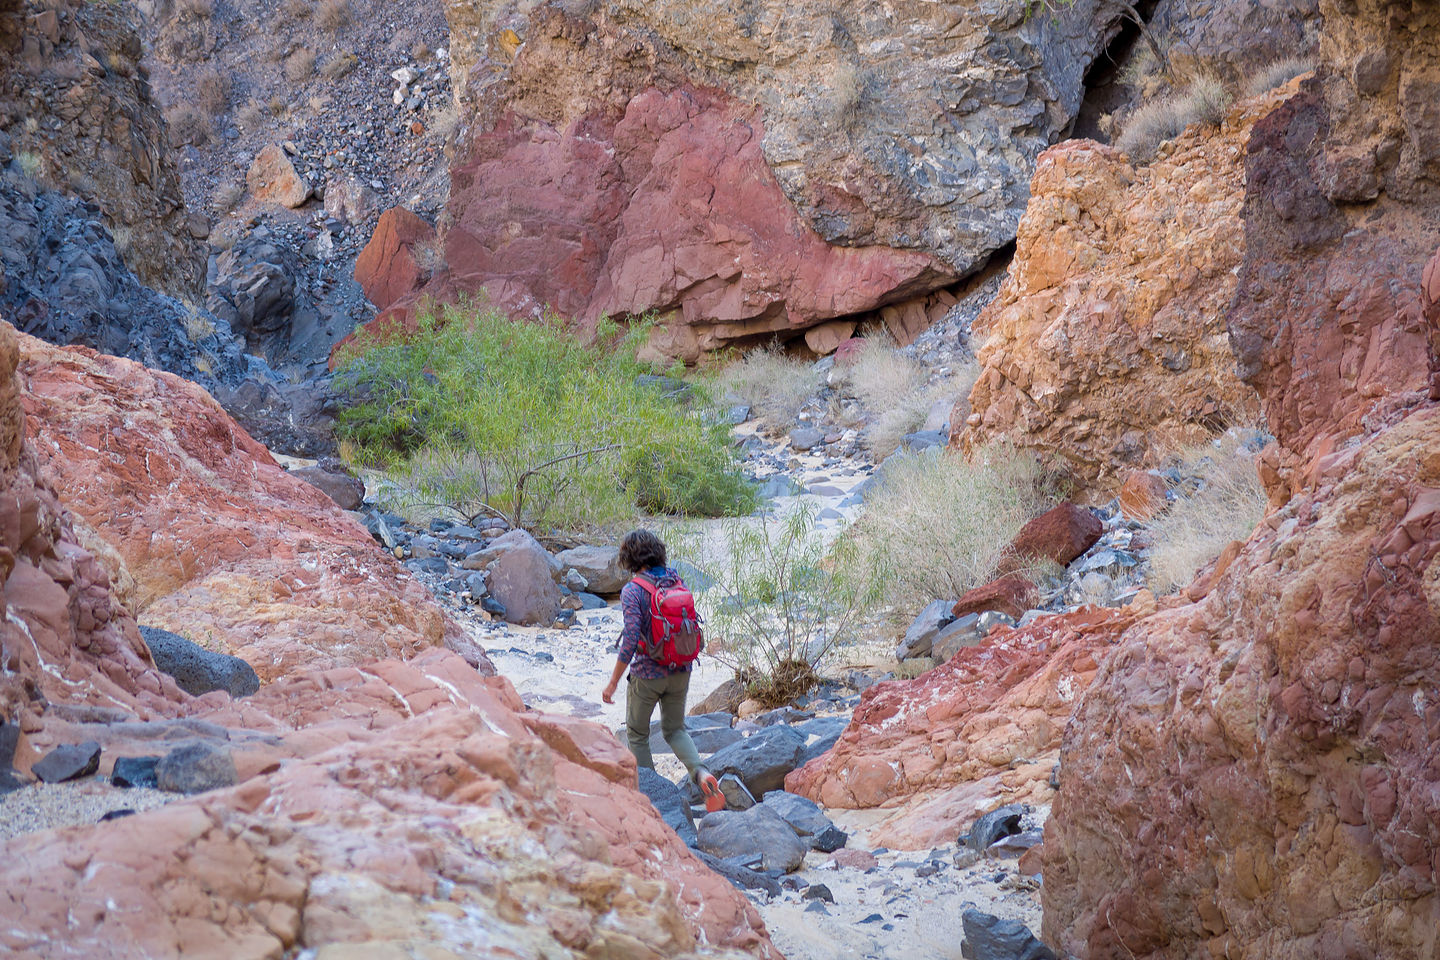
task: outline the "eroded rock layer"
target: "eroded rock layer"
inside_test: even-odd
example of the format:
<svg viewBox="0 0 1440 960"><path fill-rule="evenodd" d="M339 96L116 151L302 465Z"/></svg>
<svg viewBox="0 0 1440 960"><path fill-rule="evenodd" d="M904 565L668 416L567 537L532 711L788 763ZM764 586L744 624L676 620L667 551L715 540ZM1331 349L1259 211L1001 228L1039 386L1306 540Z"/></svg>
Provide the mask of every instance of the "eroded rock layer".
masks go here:
<svg viewBox="0 0 1440 960"><path fill-rule="evenodd" d="M923 294L973 271L1010 240L1026 200L1033 159L1064 130L1078 109L1084 68L1103 47L1120 8L1086 0L1048 16L1027 17L1024 3L854 3L608 2L519 4L505 0L451 0L454 81L468 125L455 169L443 252L450 274L431 283L431 292L446 297L481 289L513 313L548 308L592 322L600 316L660 312L665 326L656 346L684 357L731 340L783 334Z"/></svg>
<svg viewBox="0 0 1440 960"><path fill-rule="evenodd" d="M968 400L969 417L952 416L954 443L966 449L1001 439L1034 450L1066 469L1084 498L1104 500L1115 494L1130 471L1155 467L1166 454L1202 441L1226 423L1252 421L1258 408L1254 391L1239 380L1225 322L1245 248L1243 163L1252 127L1276 106L1284 93L1273 93L1238 105L1218 132L1192 127L1166 156L1138 169L1119 151L1088 141L1068 141L1045 152L1037 165L1030 204L1020 225L1015 258L1000 294L975 323L982 372Z"/></svg>
<svg viewBox="0 0 1440 960"><path fill-rule="evenodd" d="M265 681L305 666L348 664L386 656L407 657L430 645L450 644L488 671L489 665L417 580L377 550L367 531L316 487L291 477L200 388L176 377L82 348L57 348L22 334L20 375L36 457L70 508L114 549L134 583L133 612L143 621L245 658Z"/></svg>

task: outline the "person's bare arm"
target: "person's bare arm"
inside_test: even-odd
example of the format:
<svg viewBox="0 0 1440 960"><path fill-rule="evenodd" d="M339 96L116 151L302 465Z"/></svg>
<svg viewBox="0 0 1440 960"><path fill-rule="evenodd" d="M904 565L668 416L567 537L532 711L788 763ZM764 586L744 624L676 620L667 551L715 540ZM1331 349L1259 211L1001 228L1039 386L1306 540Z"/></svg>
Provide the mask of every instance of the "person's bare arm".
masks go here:
<svg viewBox="0 0 1440 960"><path fill-rule="evenodd" d="M618 684L628 665L625 661L617 660L612 672L612 676L602 692L602 699L604 703L611 704L614 702L613 697L618 687Z"/></svg>

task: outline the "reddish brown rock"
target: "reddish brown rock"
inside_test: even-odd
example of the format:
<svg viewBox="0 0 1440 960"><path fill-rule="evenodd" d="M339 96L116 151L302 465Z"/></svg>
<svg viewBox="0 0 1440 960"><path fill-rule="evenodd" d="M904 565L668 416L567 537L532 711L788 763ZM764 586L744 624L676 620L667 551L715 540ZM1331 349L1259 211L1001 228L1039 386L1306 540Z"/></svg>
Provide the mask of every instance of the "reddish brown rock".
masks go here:
<svg viewBox="0 0 1440 960"><path fill-rule="evenodd" d="M1072 477L1075 496L1083 502L1108 501L1131 471L1156 467L1168 453L1203 441L1230 422L1254 419L1255 392L1238 378L1226 331L1225 313L1237 289L1236 273L1246 250L1243 209L1245 148L1253 127L1284 95L1277 91L1236 105L1217 134L1197 125L1174 141L1174 151L1144 167L1133 167L1121 152L1086 140L1067 141L1047 150L1039 159L1009 274L998 296L975 323L982 374L951 420L952 444L968 451L998 439L1035 451Z"/></svg>
<svg viewBox="0 0 1440 960"><path fill-rule="evenodd" d="M1153 602L1119 610L1086 610L1063 616L1041 618L1022 630L997 629L978 645L960 649L951 660L913 680L879 683L863 692L860 704L834 748L786 777L786 788L832 808L894 808L895 812L873 830L871 839L897 849L923 849L953 840L963 826L1001 802L1048 802L1054 795L1048 783L1068 716L1095 675L1097 660L1124 628L1155 608Z"/></svg>
<svg viewBox="0 0 1440 960"><path fill-rule="evenodd" d="M345 664L389 656L408 657L431 645L451 644L487 671L488 661L438 607L424 587L376 547L367 531L316 487L290 476L199 387L124 359L103 356L83 348L61 349L21 336L21 372L28 427L42 466L70 508L118 552L135 583L134 612L142 621L202 642L213 642L250 662L264 681L306 666Z"/></svg>
<svg viewBox="0 0 1440 960"><path fill-rule="evenodd" d="M1440 409L1430 407L1324 461L1314 490L1267 519L1201 603L1166 610L1127 629L1077 709L1061 749L1061 789L1046 830L1043 896L1046 940L1079 957L1183 958L1200 955L1293 958L1368 956L1417 960L1433 956L1440 909L1440 754L1433 748L1440 734L1440 619L1440 585L1434 564L1440 544Z"/></svg>
<svg viewBox="0 0 1440 960"><path fill-rule="evenodd" d="M436 234L434 228L419 216L402 207L394 207L381 214L372 237L356 259L353 277L361 286L367 297L381 312L421 287L429 277L433 267L429 260L435 253ZM422 267L419 260L426 260L428 265Z"/></svg>
<svg viewBox="0 0 1440 960"><path fill-rule="evenodd" d="M1018 558L1050 560L1061 565L1067 565L1085 552L1098 541L1104 530L1103 522L1089 509L1066 502L1027 522L1011 542L1010 552Z"/></svg>
<svg viewBox="0 0 1440 960"><path fill-rule="evenodd" d="M1136 471L1125 480L1119 495L1119 504L1122 515L1128 519L1144 522L1152 519L1165 509L1167 501L1168 484L1158 475L1144 471Z"/></svg>
<svg viewBox="0 0 1440 960"><path fill-rule="evenodd" d="M311 187L297 172L283 148L278 145L270 144L263 148L251 163L246 173L246 182L251 195L258 201L276 203L286 207L294 208L303 205L310 195Z"/></svg>
<svg viewBox="0 0 1440 960"><path fill-rule="evenodd" d="M837 346L835 353L835 362L838 367L845 367L854 363L866 346L866 338L858 337L852 337Z"/></svg>
<svg viewBox="0 0 1440 960"><path fill-rule="evenodd" d="M805 333L805 345L817 355L824 356L835 352L840 345L852 337L856 327L855 321L832 321L809 329Z"/></svg>
<svg viewBox="0 0 1440 960"><path fill-rule="evenodd" d="M1038 601L1038 592L1036 587L1028 578L1011 574L969 591L958 600L952 610L953 616L957 618L973 613L989 611L999 611L1015 619L1019 618Z"/></svg>

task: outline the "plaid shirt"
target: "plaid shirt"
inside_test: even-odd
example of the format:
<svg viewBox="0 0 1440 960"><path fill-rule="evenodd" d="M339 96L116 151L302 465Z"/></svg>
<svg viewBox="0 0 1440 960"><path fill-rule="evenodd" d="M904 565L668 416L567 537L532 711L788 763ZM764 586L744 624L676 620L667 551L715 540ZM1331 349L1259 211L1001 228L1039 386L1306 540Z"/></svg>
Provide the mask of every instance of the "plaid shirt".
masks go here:
<svg viewBox="0 0 1440 960"><path fill-rule="evenodd" d="M621 605L624 622L617 655L618 660L630 665L630 675L643 679L660 679L677 672L688 672L693 668L693 662L673 670L641 652L651 638L651 602L649 593L641 586L632 581L624 586L621 592ZM674 569L655 567L645 572L656 579L662 576L676 576Z"/></svg>

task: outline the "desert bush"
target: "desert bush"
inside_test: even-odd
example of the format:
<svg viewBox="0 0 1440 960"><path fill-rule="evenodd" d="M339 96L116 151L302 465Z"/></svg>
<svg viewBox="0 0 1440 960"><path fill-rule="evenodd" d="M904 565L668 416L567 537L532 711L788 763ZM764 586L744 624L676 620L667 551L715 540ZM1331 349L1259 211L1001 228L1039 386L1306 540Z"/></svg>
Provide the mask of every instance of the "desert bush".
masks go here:
<svg viewBox="0 0 1440 960"><path fill-rule="evenodd" d="M214 15L214 0L177 0L176 7L176 15L179 19L195 21L206 20Z"/></svg>
<svg viewBox="0 0 1440 960"><path fill-rule="evenodd" d="M312 12L312 5L310 0L286 0L281 9L282 20L296 22L309 18Z"/></svg>
<svg viewBox="0 0 1440 960"><path fill-rule="evenodd" d="M872 414L864 435L865 446L875 460L882 460L897 449L904 436L922 427L934 403L968 394L979 372L973 364L933 383L929 381L930 371L924 364L896 349L887 337L870 337L850 366L843 371L844 385Z"/></svg>
<svg viewBox="0 0 1440 960"><path fill-rule="evenodd" d="M212 115L220 115L228 108L232 83L230 76L213 66L207 66L195 74L194 86L195 104L202 109Z"/></svg>
<svg viewBox="0 0 1440 960"><path fill-rule="evenodd" d="M777 343L751 351L739 360L725 367L716 378L716 389L733 395L749 406L763 427L771 433L780 433L794 426L802 406L821 386L821 377L808 362L787 355Z"/></svg>
<svg viewBox="0 0 1440 960"><path fill-rule="evenodd" d="M831 648L853 641L864 608L857 581L835 575L833 571L848 561L849 543L827 544L812 507L801 505L781 517L727 522L717 550L695 564L705 576L696 578L697 602L706 624L706 651L746 681L748 695L771 707L787 703L808 691L817 682L816 667Z"/></svg>
<svg viewBox="0 0 1440 960"><path fill-rule="evenodd" d="M1252 455L1245 451L1232 432L1214 442L1180 455L1182 473L1199 479L1193 494L1180 498L1151 525L1155 544L1151 552L1149 582L1156 593L1168 593L1189 585L1204 566L1216 558L1230 541L1246 539L1264 516L1267 499Z"/></svg>
<svg viewBox="0 0 1440 960"><path fill-rule="evenodd" d="M217 186L212 196L212 207L222 216L234 210L244 196L245 189L243 185L235 181L231 181Z"/></svg>
<svg viewBox="0 0 1440 960"><path fill-rule="evenodd" d="M351 13L348 0L321 0L315 14L316 23L325 30L335 31L346 25L351 20Z"/></svg>
<svg viewBox="0 0 1440 960"><path fill-rule="evenodd" d="M243 132L250 133L261 129L268 118L269 107L257 99L252 98L237 110L235 116L236 123Z"/></svg>
<svg viewBox="0 0 1440 960"><path fill-rule="evenodd" d="M214 130L209 117L194 105L187 103L174 105L165 111L165 118L169 131L172 144L189 144L200 146L207 144L214 138Z"/></svg>
<svg viewBox="0 0 1440 960"><path fill-rule="evenodd" d="M342 52L329 59L321 68L321 75L328 80L337 80L351 72L358 64L358 58L351 52Z"/></svg>
<svg viewBox="0 0 1440 960"><path fill-rule="evenodd" d="M891 459L866 496L866 509L841 538L852 544L845 577L867 585L869 603L893 607L897 617L910 617L936 598L955 598L995 578L1015 533L1048 504L1041 490L1043 474L1034 457L998 444L978 450L970 457L933 450Z"/></svg>
<svg viewBox="0 0 1440 960"><path fill-rule="evenodd" d="M1146 163L1153 159L1160 145L1179 136L1190 125L1197 122L1215 126L1223 120L1231 101L1230 93L1219 80L1213 77L1200 77L1181 91L1141 105L1127 118L1115 145L1124 152L1136 163Z"/></svg>
<svg viewBox="0 0 1440 960"><path fill-rule="evenodd" d="M625 331L604 323L591 343L582 342L565 323L555 318L527 322L511 321L484 305L448 306L422 315L418 331L385 344L363 334L338 372L342 388L357 399L341 416L341 432L360 464L389 470L388 505L414 515L423 510L473 518L492 514L537 531L594 532L632 521L638 512L711 516L749 513L756 496L739 471L727 432L702 391L686 406L662 399L657 389L636 379L653 369L635 358L650 330L640 323Z"/></svg>
<svg viewBox="0 0 1440 960"><path fill-rule="evenodd" d="M315 53L307 48L301 47L293 52L285 61L284 72L286 79L293 83L301 83L311 78L314 73L316 57Z"/></svg>
<svg viewBox="0 0 1440 960"><path fill-rule="evenodd" d="M1309 72L1314 69L1315 64L1312 58L1292 57L1276 61L1267 66L1251 77L1246 83L1244 91L1247 97L1257 96L1284 85L1296 77Z"/></svg>

